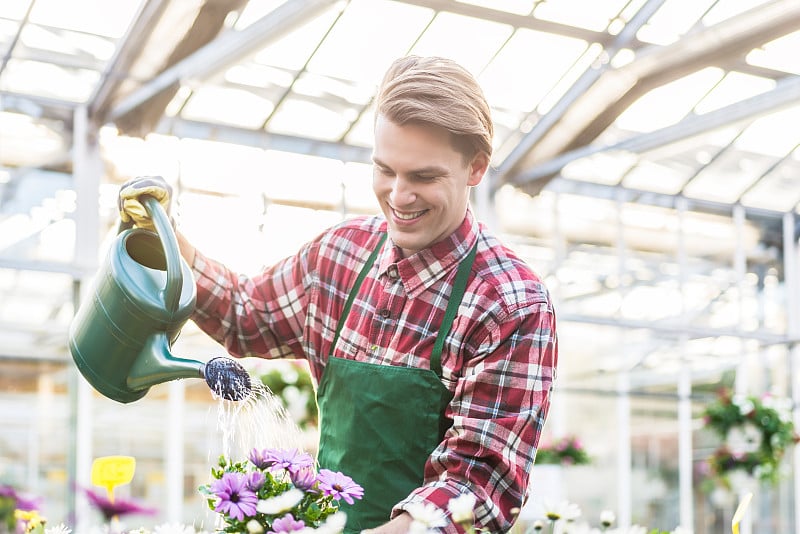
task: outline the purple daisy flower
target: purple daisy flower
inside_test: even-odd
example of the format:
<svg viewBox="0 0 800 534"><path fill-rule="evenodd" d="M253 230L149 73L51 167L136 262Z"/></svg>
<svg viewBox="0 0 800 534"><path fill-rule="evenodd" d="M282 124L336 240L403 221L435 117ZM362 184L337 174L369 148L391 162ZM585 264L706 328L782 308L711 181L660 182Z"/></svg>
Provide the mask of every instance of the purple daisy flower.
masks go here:
<svg viewBox="0 0 800 534"><path fill-rule="evenodd" d="M253 448L249 455L249 459L257 468L261 469L265 469L272 466L274 462L273 455L272 456L273 449L261 449Z"/></svg>
<svg viewBox="0 0 800 534"><path fill-rule="evenodd" d="M268 468L273 471L281 469L285 469L291 473L301 468L313 466L314 462L313 457L309 454L298 449L287 450L277 449L253 449L250 454L250 461L261 469Z"/></svg>
<svg viewBox="0 0 800 534"><path fill-rule="evenodd" d="M300 468L290 473L291 483L298 489L308 492L314 493L312 488L317 481L317 476L313 467L309 466Z"/></svg>
<svg viewBox="0 0 800 534"><path fill-rule="evenodd" d="M157 510L153 508L146 507L132 500L121 499L117 497L112 501L106 496L100 493L87 488L84 491L91 505L97 509L104 517L107 522L116 516L120 517L133 514L154 515Z"/></svg>
<svg viewBox="0 0 800 534"><path fill-rule="evenodd" d="M0 497L5 497L16 500L17 496L16 490L12 486L4 484L0 484Z"/></svg>
<svg viewBox="0 0 800 534"><path fill-rule="evenodd" d="M0 498L6 498L13 502L12 509L18 509L24 511L30 511L39 510L42 504L42 500L40 498L18 493L13 486L2 484L0 484Z"/></svg>
<svg viewBox="0 0 800 534"><path fill-rule="evenodd" d="M337 500L343 499L350 505L354 504L354 498L359 499L363 497L364 492L362 487L356 483L349 477L340 472L336 472L326 469L321 469L318 476L319 487L326 496L330 496Z"/></svg>
<svg viewBox="0 0 800 534"><path fill-rule="evenodd" d="M275 520L272 525L272 530L267 533L270 534L277 534L294 532L299 531L305 528L305 523L301 520L296 520L291 514L287 514L281 518Z"/></svg>
<svg viewBox="0 0 800 534"><path fill-rule="evenodd" d="M247 487L254 492L258 492L258 490L262 488L266 480L266 476L262 472L258 471L254 471L247 475Z"/></svg>
<svg viewBox="0 0 800 534"><path fill-rule="evenodd" d="M211 484L211 490L219 499L214 509L217 512L225 514L240 521L244 520L246 516L255 516L258 499L256 495L252 490L248 488L247 477L241 473L224 473L222 478L215 481Z"/></svg>

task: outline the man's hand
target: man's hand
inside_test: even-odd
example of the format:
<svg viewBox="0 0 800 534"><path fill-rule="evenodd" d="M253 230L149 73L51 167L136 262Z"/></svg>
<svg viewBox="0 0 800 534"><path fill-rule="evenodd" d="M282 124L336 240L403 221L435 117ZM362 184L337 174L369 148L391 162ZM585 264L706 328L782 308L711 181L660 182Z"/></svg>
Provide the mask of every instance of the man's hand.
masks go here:
<svg viewBox="0 0 800 534"><path fill-rule="evenodd" d="M409 514L404 512L385 524L373 529L363 530L361 534L407 534L413 519Z"/></svg>
<svg viewBox="0 0 800 534"><path fill-rule="evenodd" d="M131 222L139 228L153 229L153 222L139 198L143 195L148 195L158 200L168 215L171 198L172 188L161 176L144 176L132 179L121 186L118 198L118 206L121 220L125 223Z"/></svg>

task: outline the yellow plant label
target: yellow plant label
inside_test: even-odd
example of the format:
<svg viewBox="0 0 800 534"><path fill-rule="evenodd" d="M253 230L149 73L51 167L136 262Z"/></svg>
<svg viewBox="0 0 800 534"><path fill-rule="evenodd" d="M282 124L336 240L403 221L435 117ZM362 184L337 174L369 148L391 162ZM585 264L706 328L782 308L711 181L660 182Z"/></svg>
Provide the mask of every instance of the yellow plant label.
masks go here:
<svg viewBox="0 0 800 534"><path fill-rule="evenodd" d="M92 484L107 488L110 498L113 498L113 488L119 485L126 484L132 480L135 470L135 458L130 456L106 456L95 459L92 465L91 478Z"/></svg>

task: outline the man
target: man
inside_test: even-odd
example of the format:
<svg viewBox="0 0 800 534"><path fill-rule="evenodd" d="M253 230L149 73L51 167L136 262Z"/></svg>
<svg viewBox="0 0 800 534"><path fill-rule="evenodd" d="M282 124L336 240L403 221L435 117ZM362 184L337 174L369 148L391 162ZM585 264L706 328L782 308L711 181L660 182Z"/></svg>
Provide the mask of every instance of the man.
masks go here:
<svg viewBox="0 0 800 534"><path fill-rule="evenodd" d="M306 358L316 383L321 418L319 466L344 472L365 488L364 499L348 509L348 532L406 533L413 517L406 511L421 503L434 505L446 514L448 501L466 492L476 498L475 523L491 532L509 531L523 501L540 433L549 409L550 393L558 359L554 311L546 289L532 270L476 221L469 207L469 190L480 183L490 163L493 128L488 105L474 77L454 62L440 58L403 57L392 64L381 85L376 103L373 189L384 216L354 218L329 229L291 256L251 278L240 276L200 253L180 235L181 252L195 273L198 297L194 322L236 356ZM135 217L137 196L145 192L168 199L168 191L146 180L134 181L120 191L123 217ZM451 521L444 532L460 532L462 528Z"/></svg>

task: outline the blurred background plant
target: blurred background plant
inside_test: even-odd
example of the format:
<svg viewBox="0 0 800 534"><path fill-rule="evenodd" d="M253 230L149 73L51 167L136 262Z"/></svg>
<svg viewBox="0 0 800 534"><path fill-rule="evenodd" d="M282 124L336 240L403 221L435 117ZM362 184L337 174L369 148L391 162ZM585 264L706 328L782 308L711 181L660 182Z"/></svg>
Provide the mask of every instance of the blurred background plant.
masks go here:
<svg viewBox="0 0 800 534"><path fill-rule="evenodd" d="M281 402L294 422L303 430L316 429L318 425L318 413L313 385L309 371L303 362L278 362L259 375L262 382Z"/></svg>
<svg viewBox="0 0 800 534"><path fill-rule="evenodd" d="M14 511L19 510L27 512L37 510L40 506L40 499L19 491L13 486L9 484L0 483L0 534L12 533L15 532L17 521Z"/></svg>
<svg viewBox="0 0 800 534"><path fill-rule="evenodd" d="M579 438L573 435L569 435L552 442L546 442L538 447L536 458L536 464L577 465L585 465L591 463L591 458L588 454Z"/></svg>
<svg viewBox="0 0 800 534"><path fill-rule="evenodd" d="M703 420L706 427L720 438L722 442L708 460L708 475L715 486L721 486L727 489L740 489L733 486L741 485L740 479L747 478L770 484L776 484L781 476L780 464L788 449L798 441L791 415L791 401L770 396L734 395L729 389L723 389L718 392L716 400L706 407L703 414Z"/></svg>

